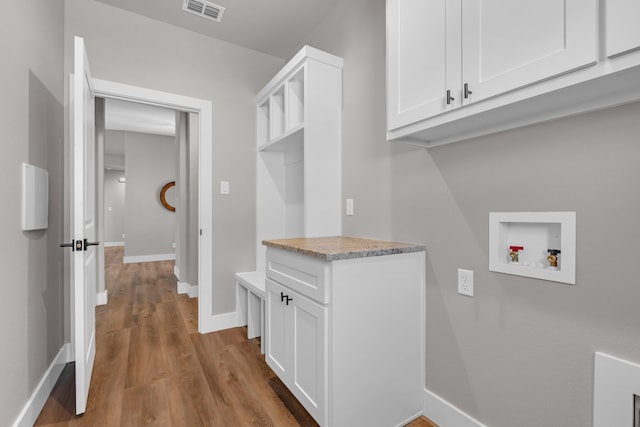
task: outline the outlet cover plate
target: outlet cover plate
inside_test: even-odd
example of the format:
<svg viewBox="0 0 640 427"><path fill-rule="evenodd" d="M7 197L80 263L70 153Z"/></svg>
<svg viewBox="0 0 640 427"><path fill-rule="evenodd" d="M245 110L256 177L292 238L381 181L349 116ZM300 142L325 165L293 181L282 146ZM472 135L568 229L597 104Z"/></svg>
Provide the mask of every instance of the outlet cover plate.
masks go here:
<svg viewBox="0 0 640 427"><path fill-rule="evenodd" d="M474 297L474 282L473 278L474 274L472 270L458 269L458 293L465 296Z"/></svg>

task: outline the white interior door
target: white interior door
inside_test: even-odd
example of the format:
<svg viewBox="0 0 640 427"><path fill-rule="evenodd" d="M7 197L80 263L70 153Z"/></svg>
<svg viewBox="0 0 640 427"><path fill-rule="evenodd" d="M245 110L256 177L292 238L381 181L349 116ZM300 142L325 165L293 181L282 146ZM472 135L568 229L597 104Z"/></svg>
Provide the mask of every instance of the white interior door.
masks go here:
<svg viewBox="0 0 640 427"><path fill-rule="evenodd" d="M95 128L94 96L90 71L83 39L75 36L74 45L74 74L72 90L70 114L72 118L71 140L72 144L70 151L71 155L71 224L74 239L70 259L71 292L74 298L73 333L75 357L76 392L76 414L81 414L85 412L89 387L95 356L95 307L97 272L97 259L94 240L96 235L95 170L95 148L94 144Z"/></svg>

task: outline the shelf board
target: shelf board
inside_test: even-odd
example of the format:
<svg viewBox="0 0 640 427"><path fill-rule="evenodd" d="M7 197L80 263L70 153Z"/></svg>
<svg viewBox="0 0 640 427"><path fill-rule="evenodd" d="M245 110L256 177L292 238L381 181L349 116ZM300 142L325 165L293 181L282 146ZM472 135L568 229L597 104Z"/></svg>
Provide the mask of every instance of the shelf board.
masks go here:
<svg viewBox="0 0 640 427"><path fill-rule="evenodd" d="M258 147L258 151L282 151L287 144L291 143L298 143L302 144L304 140L303 136L304 134L304 122L297 125L291 129L274 139Z"/></svg>

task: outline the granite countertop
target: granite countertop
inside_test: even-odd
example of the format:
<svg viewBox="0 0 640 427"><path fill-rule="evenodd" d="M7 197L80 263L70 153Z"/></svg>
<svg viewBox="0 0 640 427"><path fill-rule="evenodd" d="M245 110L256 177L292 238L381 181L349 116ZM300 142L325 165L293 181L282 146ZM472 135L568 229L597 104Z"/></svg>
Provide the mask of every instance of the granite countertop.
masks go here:
<svg viewBox="0 0 640 427"><path fill-rule="evenodd" d="M423 245L409 244L342 236L337 236L333 237L305 238L299 238L268 240L264 240L262 244L267 246L286 250L310 256L327 261L378 256L423 251L427 248Z"/></svg>

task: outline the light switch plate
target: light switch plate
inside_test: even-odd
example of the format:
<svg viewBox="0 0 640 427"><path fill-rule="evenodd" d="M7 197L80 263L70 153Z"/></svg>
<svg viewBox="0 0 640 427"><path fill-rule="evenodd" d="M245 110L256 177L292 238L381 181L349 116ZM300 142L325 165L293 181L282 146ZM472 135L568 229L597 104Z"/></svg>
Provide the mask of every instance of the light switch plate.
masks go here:
<svg viewBox="0 0 640 427"><path fill-rule="evenodd" d="M351 197L351 199L346 199L346 214L347 216L351 216L354 215L354 201Z"/></svg>

